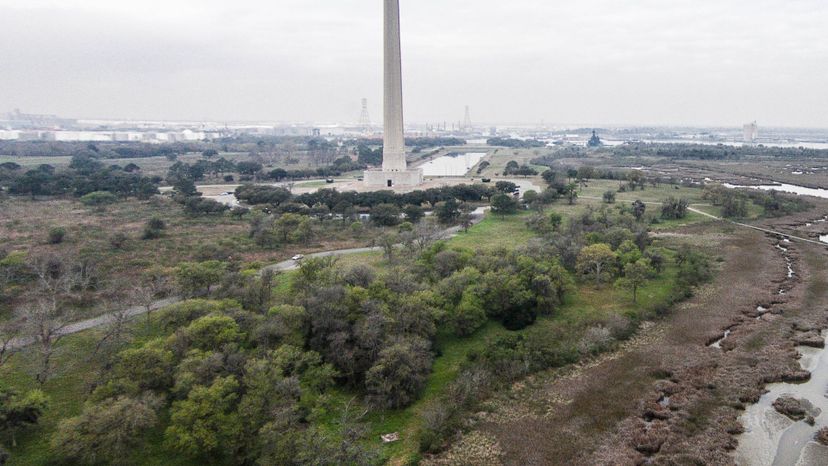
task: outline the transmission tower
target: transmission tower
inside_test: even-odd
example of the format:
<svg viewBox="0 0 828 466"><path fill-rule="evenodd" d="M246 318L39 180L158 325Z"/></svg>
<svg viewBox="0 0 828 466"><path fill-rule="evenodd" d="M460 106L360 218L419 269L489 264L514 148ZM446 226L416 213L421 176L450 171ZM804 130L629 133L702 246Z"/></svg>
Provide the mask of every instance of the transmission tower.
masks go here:
<svg viewBox="0 0 828 466"><path fill-rule="evenodd" d="M369 128L371 126L371 122L369 113L368 108L368 102L367 98L362 98L362 108L361 115L359 121L359 126L365 129Z"/></svg>
<svg viewBox="0 0 828 466"><path fill-rule="evenodd" d="M462 129L465 131L468 131L472 129L472 124L470 114L470 109L468 105L465 108L465 115Z"/></svg>

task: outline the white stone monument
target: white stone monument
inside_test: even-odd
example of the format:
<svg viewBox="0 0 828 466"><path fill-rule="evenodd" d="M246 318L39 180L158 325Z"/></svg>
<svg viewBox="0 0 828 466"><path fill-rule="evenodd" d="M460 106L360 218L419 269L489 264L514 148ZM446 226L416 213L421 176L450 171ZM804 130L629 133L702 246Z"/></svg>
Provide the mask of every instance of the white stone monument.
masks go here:
<svg viewBox="0 0 828 466"><path fill-rule="evenodd" d="M422 169L408 169L405 154L402 88L400 29L399 0L384 0L384 132L383 161L381 170L369 170L364 173L364 181L366 185L373 187L417 186L423 182Z"/></svg>

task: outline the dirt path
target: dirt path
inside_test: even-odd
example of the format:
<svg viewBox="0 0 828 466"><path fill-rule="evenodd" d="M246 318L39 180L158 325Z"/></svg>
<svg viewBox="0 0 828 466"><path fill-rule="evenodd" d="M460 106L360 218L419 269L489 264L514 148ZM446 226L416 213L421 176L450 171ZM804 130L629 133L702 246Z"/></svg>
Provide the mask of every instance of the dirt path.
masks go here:
<svg viewBox="0 0 828 466"><path fill-rule="evenodd" d="M515 385L492 401L487 412L475 416L476 427L445 454L436 459L435 464L583 465L670 464L733 464L732 452L741 428L738 419L746 405L757 401L766 383L806 378L796 359L795 341L808 331L825 327L828 304L828 262L823 245L810 240L784 245L796 273L789 277L786 258L779 247L779 235L797 239L773 225L743 228L725 236L715 224L686 227L686 233L724 259L715 282L702 288L657 325L642 329L639 336L614 353L582 366L539 374ZM721 340L718 349L709 344ZM759 305L769 311L758 313Z"/></svg>

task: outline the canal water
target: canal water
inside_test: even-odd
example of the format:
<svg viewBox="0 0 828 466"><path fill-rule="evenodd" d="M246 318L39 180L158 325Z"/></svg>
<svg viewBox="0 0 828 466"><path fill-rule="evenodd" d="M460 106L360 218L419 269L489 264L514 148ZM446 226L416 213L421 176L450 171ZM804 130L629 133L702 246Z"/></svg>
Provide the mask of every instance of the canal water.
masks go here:
<svg viewBox="0 0 828 466"><path fill-rule="evenodd" d="M486 153L479 153L473 152L461 154L441 156L422 165L418 168L422 168L424 176L443 176L452 177L463 176L482 159L486 156Z"/></svg>

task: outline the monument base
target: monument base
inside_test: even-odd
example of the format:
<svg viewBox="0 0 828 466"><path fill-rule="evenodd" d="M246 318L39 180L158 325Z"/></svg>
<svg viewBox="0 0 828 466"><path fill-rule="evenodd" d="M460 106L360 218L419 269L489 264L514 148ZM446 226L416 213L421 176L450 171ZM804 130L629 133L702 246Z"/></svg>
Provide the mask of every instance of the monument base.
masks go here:
<svg viewBox="0 0 828 466"><path fill-rule="evenodd" d="M366 186L381 188L406 187L417 186L423 183L423 173L421 169L410 169L402 171L393 171L369 170L364 172L364 182Z"/></svg>

